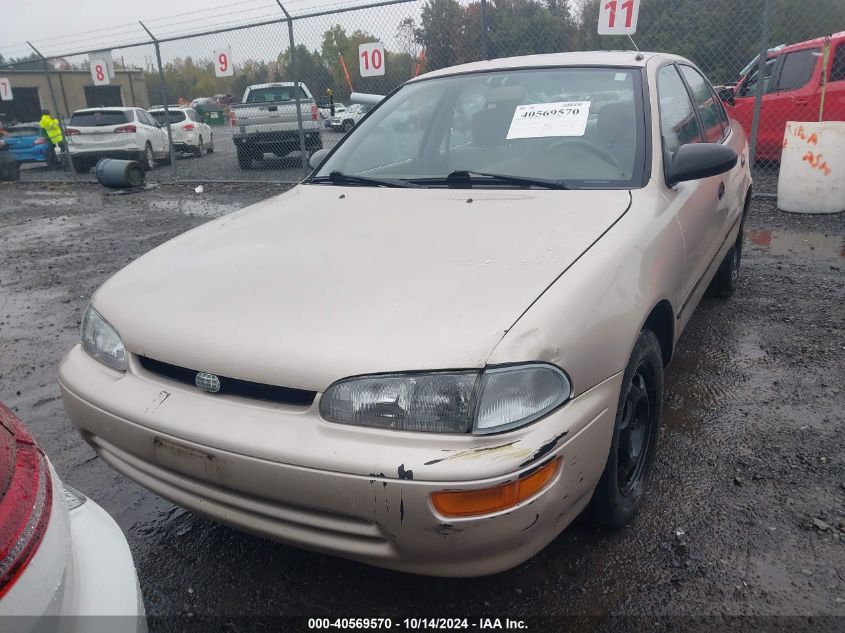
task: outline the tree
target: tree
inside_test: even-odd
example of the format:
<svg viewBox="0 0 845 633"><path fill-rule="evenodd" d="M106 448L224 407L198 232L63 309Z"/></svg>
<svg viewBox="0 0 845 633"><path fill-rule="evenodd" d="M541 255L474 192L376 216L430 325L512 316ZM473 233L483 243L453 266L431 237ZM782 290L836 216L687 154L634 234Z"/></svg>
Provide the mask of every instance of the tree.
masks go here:
<svg viewBox="0 0 845 633"><path fill-rule="evenodd" d="M450 66L462 61L459 56L457 48L461 40L463 9L457 0L428 0L421 10L421 26L415 29L415 40L424 48L427 67L431 70Z"/></svg>

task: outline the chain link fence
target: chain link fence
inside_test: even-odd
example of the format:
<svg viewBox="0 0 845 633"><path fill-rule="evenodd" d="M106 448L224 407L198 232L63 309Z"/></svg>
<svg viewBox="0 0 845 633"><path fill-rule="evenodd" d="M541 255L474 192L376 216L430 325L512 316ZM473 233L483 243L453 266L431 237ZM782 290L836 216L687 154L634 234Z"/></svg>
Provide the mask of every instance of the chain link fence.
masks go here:
<svg viewBox="0 0 845 633"><path fill-rule="evenodd" d="M150 111L150 123L162 125L134 150L156 168L147 179L194 181L233 180L296 181L307 172L307 156L319 147L331 148L360 120L368 107L350 103L351 93L387 94L414 76L435 69L487 58L595 49L638 49L678 53L697 63L717 88L729 114L754 139L756 191L774 192L786 121L845 121L845 17L843 0L706 0L642 0L635 38L597 35L597 22L602 0L401 0L364 4L360 0L315 6L305 0L243 0L197 14L193 13L40 42L0 59L0 77L9 77L15 94L27 99L27 81L38 86L37 104L61 115L71 153L82 146L82 136L74 133L75 109L119 105ZM113 67L110 84L95 86L90 64L104 56ZM65 177L92 180L91 165L78 159ZM36 164L22 171L24 181L48 177L46 168ZM379 41L379 52L358 47ZM142 127L140 118L125 125ZM153 157L144 154L148 143Z"/></svg>

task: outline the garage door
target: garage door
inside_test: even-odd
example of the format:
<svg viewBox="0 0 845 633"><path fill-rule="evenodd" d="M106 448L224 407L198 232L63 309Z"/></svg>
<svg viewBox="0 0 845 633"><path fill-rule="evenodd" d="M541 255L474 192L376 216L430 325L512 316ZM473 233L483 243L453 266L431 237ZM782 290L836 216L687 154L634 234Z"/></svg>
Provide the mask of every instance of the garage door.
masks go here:
<svg viewBox="0 0 845 633"><path fill-rule="evenodd" d="M123 106L121 94L120 86L103 85L105 86L85 86L84 89L87 107L106 107Z"/></svg>
<svg viewBox="0 0 845 633"><path fill-rule="evenodd" d="M38 121L41 116L41 106L39 96L38 88L30 87L20 87L13 84L13 100L9 101L0 101L0 121L7 125L16 122L29 122Z"/></svg>

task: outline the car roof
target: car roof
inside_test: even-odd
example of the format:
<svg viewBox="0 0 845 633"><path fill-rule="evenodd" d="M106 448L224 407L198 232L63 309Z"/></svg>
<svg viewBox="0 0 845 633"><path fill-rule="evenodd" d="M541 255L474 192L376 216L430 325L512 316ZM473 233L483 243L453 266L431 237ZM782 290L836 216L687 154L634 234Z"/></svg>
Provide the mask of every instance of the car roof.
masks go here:
<svg viewBox="0 0 845 633"><path fill-rule="evenodd" d="M252 85L247 88L250 90L271 87L288 87L296 85L292 82L272 82L268 83ZM229 95L216 95L219 96L231 96ZM302 81L298 83L302 86Z"/></svg>
<svg viewBox="0 0 845 633"><path fill-rule="evenodd" d="M168 111L181 111L192 110L195 108L188 106L168 105L167 108ZM149 112L156 111L160 111L165 112L165 106L156 105L150 108Z"/></svg>
<svg viewBox="0 0 845 633"><path fill-rule="evenodd" d="M831 41L834 42L841 39L845 39L845 31L841 31L830 35L787 45L780 50L770 54L769 57L776 57L782 54L815 46L822 46L827 38L830 37Z"/></svg>
<svg viewBox="0 0 845 633"><path fill-rule="evenodd" d="M429 72L411 80L411 82L442 76L479 72L524 68L532 68L572 66L644 67L650 59L658 57L670 60L689 61L682 57L663 53L627 51L586 51L520 56L495 59L458 65Z"/></svg>
<svg viewBox="0 0 845 633"><path fill-rule="evenodd" d="M93 107L81 109L74 111L73 114L82 113L92 112L107 111L116 111L125 112L137 109L143 109L138 107Z"/></svg>

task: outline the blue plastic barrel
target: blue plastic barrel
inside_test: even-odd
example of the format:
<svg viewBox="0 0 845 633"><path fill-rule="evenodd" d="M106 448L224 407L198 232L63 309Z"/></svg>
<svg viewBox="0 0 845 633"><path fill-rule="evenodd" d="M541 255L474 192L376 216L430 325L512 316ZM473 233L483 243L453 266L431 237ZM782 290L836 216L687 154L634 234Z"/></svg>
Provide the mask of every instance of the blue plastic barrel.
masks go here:
<svg viewBox="0 0 845 633"><path fill-rule="evenodd" d="M95 170L96 176L98 181L105 186L112 188L133 188L145 186L145 172L138 161L107 158L103 158L97 162Z"/></svg>

